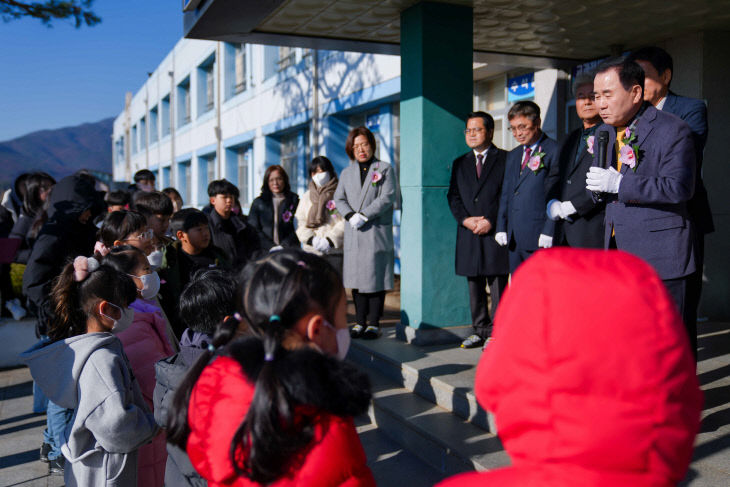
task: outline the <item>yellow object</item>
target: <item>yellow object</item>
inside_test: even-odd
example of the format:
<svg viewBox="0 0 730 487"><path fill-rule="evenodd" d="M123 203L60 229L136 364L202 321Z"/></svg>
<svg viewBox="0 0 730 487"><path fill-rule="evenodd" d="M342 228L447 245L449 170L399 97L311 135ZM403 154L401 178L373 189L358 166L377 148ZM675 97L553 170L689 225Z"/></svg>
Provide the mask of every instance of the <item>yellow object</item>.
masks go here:
<svg viewBox="0 0 730 487"><path fill-rule="evenodd" d="M617 169L620 173L622 165L620 158L620 152L624 145L623 141L627 127L617 128L617 140L616 138L617 144L616 151Z"/></svg>

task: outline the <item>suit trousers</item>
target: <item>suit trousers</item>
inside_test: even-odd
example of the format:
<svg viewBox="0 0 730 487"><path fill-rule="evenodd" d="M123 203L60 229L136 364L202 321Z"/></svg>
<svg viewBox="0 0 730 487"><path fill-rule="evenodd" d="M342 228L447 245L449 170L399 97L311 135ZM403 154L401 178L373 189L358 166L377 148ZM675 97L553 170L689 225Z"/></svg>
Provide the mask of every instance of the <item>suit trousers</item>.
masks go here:
<svg viewBox="0 0 730 487"><path fill-rule="evenodd" d="M687 331L692 352L696 361L697 357L697 336L696 321L688 320L689 305L688 300L688 288L693 275L673 279L662 280L669 293L677 305L680 316L681 316Z"/></svg>
<svg viewBox="0 0 730 487"><path fill-rule="evenodd" d="M698 309L700 301L702 288L702 280L704 264L704 244L705 236L700 231L696 229L695 234L695 253L697 270L692 274L688 278L686 294L686 301L685 322L688 326L696 330L696 326L698 313Z"/></svg>
<svg viewBox="0 0 730 487"><path fill-rule="evenodd" d="M492 320L496 311L498 303L505 288L508 280L507 275L491 276L471 276L467 277L469 290L472 325L474 329L474 333L484 339L489 338L492 334L493 324ZM491 309L488 309L488 300L486 290L486 285L489 285L492 300Z"/></svg>
<svg viewBox="0 0 730 487"><path fill-rule="evenodd" d="M352 289L352 293L356 314L356 323L363 326L367 325L379 327L379 321L383 314L385 297L386 291L382 291L371 293L361 293L356 289Z"/></svg>

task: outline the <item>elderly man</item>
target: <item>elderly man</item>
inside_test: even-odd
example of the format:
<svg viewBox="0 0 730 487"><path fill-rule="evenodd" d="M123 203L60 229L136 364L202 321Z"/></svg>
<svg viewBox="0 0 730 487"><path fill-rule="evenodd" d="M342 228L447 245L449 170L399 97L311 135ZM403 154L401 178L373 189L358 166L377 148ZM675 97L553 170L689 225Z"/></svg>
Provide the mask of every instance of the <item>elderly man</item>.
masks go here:
<svg viewBox="0 0 730 487"><path fill-rule="evenodd" d="M585 189L585 175L593 163L595 131L601 120L596 106L593 101L593 74L581 74L573 82L573 90L577 115L582 121L582 126L571 133L563 145L560 154L560 182L556 189L559 193L547 205L548 218L559 222L556 231L556 244L574 247L603 248L605 205L601 202L594 201L590 192Z"/></svg>
<svg viewBox="0 0 730 487"><path fill-rule="evenodd" d="M641 257L656 269L683 316L686 303L687 278L696 270L693 248L693 227L686 204L694 193L695 154L691 131L688 125L676 117L662 112L644 101L644 72L637 63L623 59L613 59L603 63L597 68L594 83L595 101L604 124L597 129L597 134L608 131L608 168L592 167L586 176L586 189L602 193L607 202L606 213L605 247L622 249ZM696 354L696 330L687 330L694 349Z"/></svg>
<svg viewBox="0 0 730 487"><path fill-rule="evenodd" d="M715 229L707 194L702 177L703 154L708 132L706 104L701 100L677 95L669 90L673 73L673 60L667 52L658 47L651 46L638 49L629 55L629 59L636 61L645 72L645 86L644 99L658 109L678 116L690 126L694 138L696 159L695 193L688 203L688 208L695 227L695 253L697 270L690 278L688 283L686 312L684 318L691 323L687 326L696 326L697 314L702 288L702 275L704 263L704 244L705 234L712 233Z"/></svg>
<svg viewBox="0 0 730 487"><path fill-rule="evenodd" d="M558 144L541 130L540 107L532 101L521 101L514 104L508 112L510 130L520 146L512 150L507 156L504 179L500 201L495 239L498 244L508 247L510 272L514 272L520 264L539 248L548 248L552 246L555 222L547 218L545 210L550 195L554 192L559 176L559 166L558 162L559 148Z"/></svg>
<svg viewBox="0 0 730 487"><path fill-rule="evenodd" d="M474 333L462 341L461 348L475 348L483 345L491 337L492 321L500 297L507 283L508 265L507 251L495 242L494 233L505 167L506 151L493 146L494 120L490 115L481 111L468 114L465 132L465 143L471 150L454 161L447 199L452 213L457 223L457 233L455 262L456 274L466 276L469 288L471 314ZM489 284L492 298L491 317L488 309L486 288Z"/></svg>

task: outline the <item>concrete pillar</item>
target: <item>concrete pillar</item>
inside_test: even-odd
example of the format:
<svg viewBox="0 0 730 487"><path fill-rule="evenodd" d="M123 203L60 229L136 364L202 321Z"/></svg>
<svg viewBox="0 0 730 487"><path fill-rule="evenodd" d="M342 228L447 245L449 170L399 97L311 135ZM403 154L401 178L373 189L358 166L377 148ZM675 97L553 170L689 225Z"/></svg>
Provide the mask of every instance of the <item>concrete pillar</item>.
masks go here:
<svg viewBox="0 0 730 487"><path fill-rule="evenodd" d="M449 210L446 198L452 161L466 150L463 133L466 115L472 108L472 8L458 5L423 2L401 12L401 158L400 179L403 201L401 236L402 261L401 290L402 321L400 331L409 340L428 341L430 336L444 338L443 328L470 324L466 279L455 275L454 262L456 224Z"/></svg>

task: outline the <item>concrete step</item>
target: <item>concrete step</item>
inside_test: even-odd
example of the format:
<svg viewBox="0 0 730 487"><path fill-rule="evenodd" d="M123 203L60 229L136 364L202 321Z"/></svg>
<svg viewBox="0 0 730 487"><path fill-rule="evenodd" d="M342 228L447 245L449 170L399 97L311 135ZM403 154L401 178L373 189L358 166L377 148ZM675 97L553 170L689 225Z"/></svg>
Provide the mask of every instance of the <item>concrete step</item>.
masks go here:
<svg viewBox="0 0 730 487"><path fill-rule="evenodd" d="M434 469L442 473L445 477L466 471L495 469L509 464L509 459L496 436L475 425L465 421L443 408L398 385L377 370L370 368L366 370L370 376L373 389L373 400L369 413L371 420L379 430Z"/></svg>
<svg viewBox="0 0 730 487"><path fill-rule="evenodd" d="M35 318L31 318L20 320L15 320L11 318L2 318L0 321L0 341L3 345L0 351L0 368L7 368L22 365L19 354L27 350L39 340L35 335L35 326L36 322Z"/></svg>
<svg viewBox="0 0 730 487"><path fill-rule="evenodd" d="M395 338L396 332L394 328L385 328L381 337L375 340L353 340L347 359L365 367L375 370L400 386L420 396L486 431L496 431L489 415L478 405L473 390L475 371L482 349L464 350L453 344L424 346L409 344Z"/></svg>

